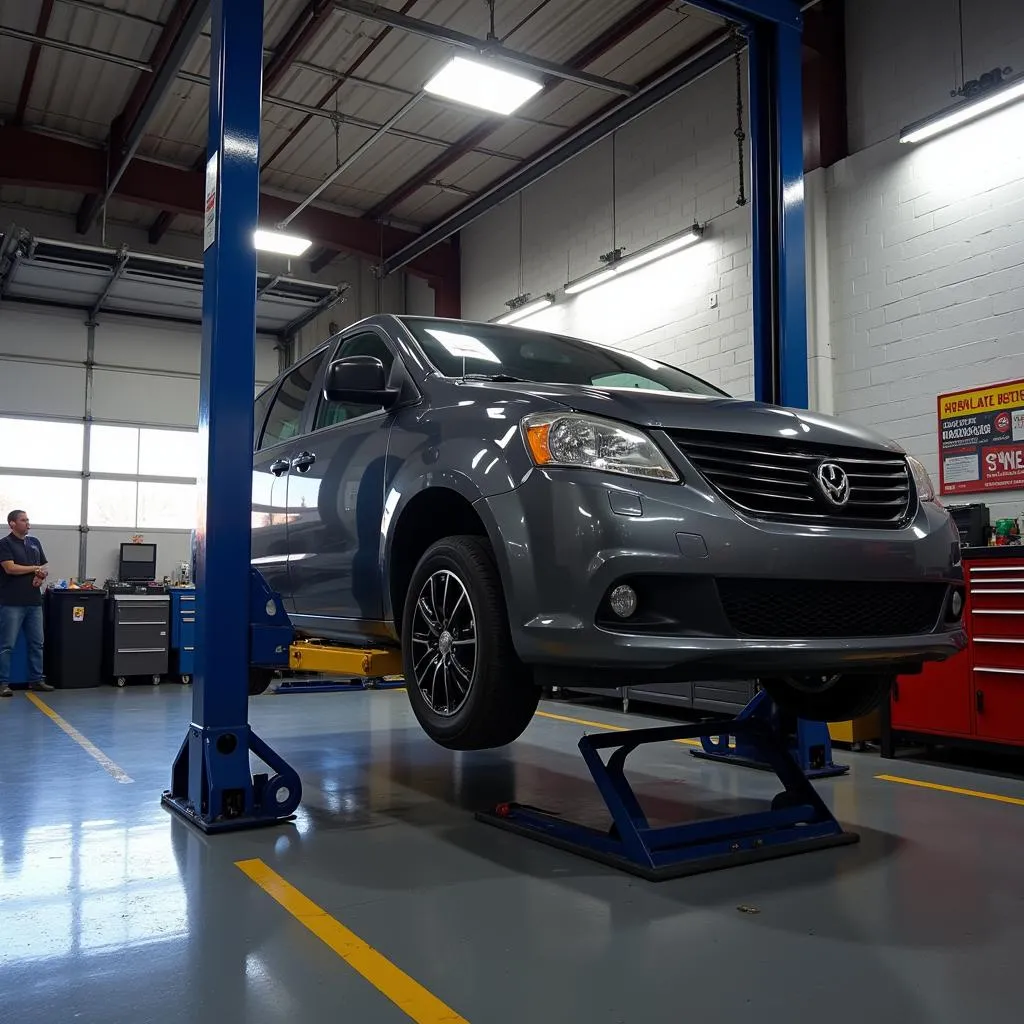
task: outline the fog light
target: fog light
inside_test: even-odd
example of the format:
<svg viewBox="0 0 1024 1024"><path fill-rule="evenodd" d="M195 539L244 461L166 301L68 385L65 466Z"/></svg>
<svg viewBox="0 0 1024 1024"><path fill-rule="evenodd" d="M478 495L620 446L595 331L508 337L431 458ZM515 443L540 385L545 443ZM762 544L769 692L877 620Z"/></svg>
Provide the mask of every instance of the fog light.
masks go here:
<svg viewBox="0 0 1024 1024"><path fill-rule="evenodd" d="M634 613L637 607L637 595L633 588L627 585L619 585L612 590L609 600L613 612L621 618L628 618Z"/></svg>
<svg viewBox="0 0 1024 1024"><path fill-rule="evenodd" d="M960 590L954 590L950 606L952 617L955 619L959 619L963 608L963 599Z"/></svg>

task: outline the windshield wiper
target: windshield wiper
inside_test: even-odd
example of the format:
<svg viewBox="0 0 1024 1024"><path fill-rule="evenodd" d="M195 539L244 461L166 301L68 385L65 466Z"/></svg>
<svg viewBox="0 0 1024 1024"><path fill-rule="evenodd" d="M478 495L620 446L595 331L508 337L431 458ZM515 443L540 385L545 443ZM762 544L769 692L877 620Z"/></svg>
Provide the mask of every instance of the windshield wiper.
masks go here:
<svg viewBox="0 0 1024 1024"><path fill-rule="evenodd" d="M467 373L462 375L460 379L495 382L528 382L525 378L503 373L486 374L482 373Z"/></svg>

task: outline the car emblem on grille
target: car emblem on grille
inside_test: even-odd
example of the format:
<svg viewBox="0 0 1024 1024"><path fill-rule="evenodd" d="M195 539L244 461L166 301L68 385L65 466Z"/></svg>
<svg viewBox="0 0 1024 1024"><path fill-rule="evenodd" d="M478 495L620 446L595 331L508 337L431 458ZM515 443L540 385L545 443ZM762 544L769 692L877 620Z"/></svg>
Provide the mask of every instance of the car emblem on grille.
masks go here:
<svg viewBox="0 0 1024 1024"><path fill-rule="evenodd" d="M816 474L817 483L824 497L832 504L838 507L845 506L850 499L850 481L847 472L839 465L833 462L825 462L818 466Z"/></svg>

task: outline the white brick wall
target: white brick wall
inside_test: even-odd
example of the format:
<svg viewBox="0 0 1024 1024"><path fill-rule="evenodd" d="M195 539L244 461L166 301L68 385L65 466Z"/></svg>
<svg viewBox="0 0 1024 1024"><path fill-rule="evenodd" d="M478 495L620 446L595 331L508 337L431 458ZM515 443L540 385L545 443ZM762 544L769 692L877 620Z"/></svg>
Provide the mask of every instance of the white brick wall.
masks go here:
<svg viewBox="0 0 1024 1024"><path fill-rule="evenodd" d="M898 439L922 459L938 479L936 396L942 392L1024 376L1024 107L1018 106L919 146L900 146L899 128L948 105L957 74L959 42L953 1L927 5L930 17L923 23L920 3L863 0L848 8L848 84L851 143L862 150L827 172L831 327L836 415L873 426ZM1024 70L1024 25L1019 0L974 0L964 6L965 59L968 79L1001 64ZM996 492L983 496L956 496L949 502L986 501L993 519L1024 512L1024 493Z"/></svg>
<svg viewBox="0 0 1024 1024"><path fill-rule="evenodd" d="M710 223L701 244L596 289L570 298L560 292L565 283L599 266L598 257L612 248L611 143L609 139L540 181L522 195L523 253L522 291L537 295L557 290L557 305L521 323L615 345L685 367L742 398L752 396L750 210L734 207L738 184L734 136L735 102L732 67L722 67L620 131L616 141L616 243L631 252L682 230L696 220ZM505 301L520 292L519 247L520 200L517 196L463 232L463 315L470 319L489 319L503 312Z"/></svg>

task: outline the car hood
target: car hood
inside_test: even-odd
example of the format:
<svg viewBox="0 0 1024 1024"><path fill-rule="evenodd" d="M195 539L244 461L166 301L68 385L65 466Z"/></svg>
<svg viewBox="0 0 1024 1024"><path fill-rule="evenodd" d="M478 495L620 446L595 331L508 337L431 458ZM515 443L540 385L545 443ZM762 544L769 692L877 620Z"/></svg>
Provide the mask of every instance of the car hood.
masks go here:
<svg viewBox="0 0 1024 1024"><path fill-rule="evenodd" d="M903 452L901 445L870 430L813 412L736 399L651 391L631 388L600 388L572 385L519 383L507 389L556 402L576 411L594 414L652 429L696 431L785 438L790 440Z"/></svg>

